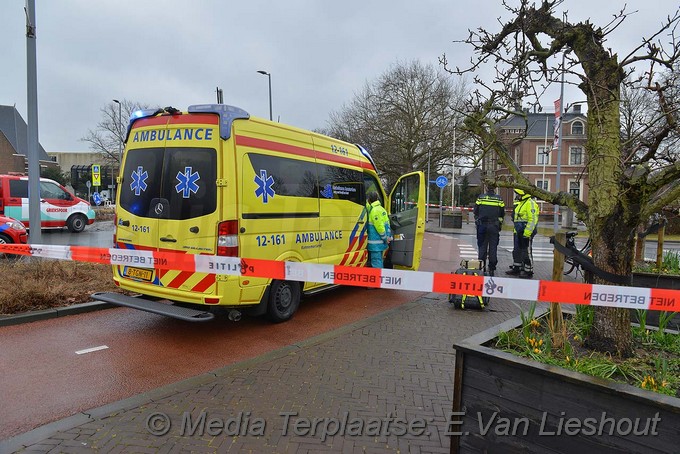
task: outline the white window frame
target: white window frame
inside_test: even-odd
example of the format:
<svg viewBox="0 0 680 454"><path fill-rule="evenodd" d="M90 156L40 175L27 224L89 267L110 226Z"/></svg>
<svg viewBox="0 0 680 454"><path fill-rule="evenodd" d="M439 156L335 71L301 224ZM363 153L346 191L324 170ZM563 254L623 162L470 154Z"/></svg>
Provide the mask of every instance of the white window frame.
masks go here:
<svg viewBox="0 0 680 454"><path fill-rule="evenodd" d="M570 146L569 149L569 165L577 166L584 165L584 151L583 146ZM580 162L578 163L574 163L572 159L573 155L572 154L572 150L576 150L577 149L581 150L580 151Z"/></svg>
<svg viewBox="0 0 680 454"><path fill-rule="evenodd" d="M550 179L547 178L543 180L542 179L538 179L535 181L535 185L540 188L547 191L550 191ZM539 183L541 183L543 182L545 182L547 187L543 188L542 184L540 186Z"/></svg>
<svg viewBox="0 0 680 454"><path fill-rule="evenodd" d="M551 158L552 152L547 153L547 155L543 153L544 151L552 149L550 145L546 146L540 145L536 147L536 157L535 161L537 165L543 165L543 163L538 161L542 154L543 155L543 159L547 159L547 162L545 162L545 165L551 165Z"/></svg>
<svg viewBox="0 0 680 454"><path fill-rule="evenodd" d="M579 200L583 201L583 181L581 180L568 179L567 184L567 188L569 193L571 193L571 189L572 183L577 184L578 184L579 188Z"/></svg>
<svg viewBox="0 0 680 454"><path fill-rule="evenodd" d="M572 135L583 135L585 132L585 126L582 121L578 120L577 120L572 123L571 128ZM578 125L577 124L581 126L581 132L579 133L574 132L574 126Z"/></svg>

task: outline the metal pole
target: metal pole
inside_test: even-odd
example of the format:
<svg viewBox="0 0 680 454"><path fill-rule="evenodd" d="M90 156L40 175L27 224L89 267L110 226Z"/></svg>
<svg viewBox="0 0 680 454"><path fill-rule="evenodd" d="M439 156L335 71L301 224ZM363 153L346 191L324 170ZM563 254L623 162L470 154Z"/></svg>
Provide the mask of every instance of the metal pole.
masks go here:
<svg viewBox="0 0 680 454"><path fill-rule="evenodd" d="M456 139L456 130L454 125L453 139L453 143L452 166L452 186L451 190L452 198L451 202L452 206L452 211L455 206L455 200L454 196L455 192L455 161Z"/></svg>
<svg viewBox="0 0 680 454"><path fill-rule="evenodd" d="M27 71L27 119L28 135L27 139L28 169L29 223L30 233L29 240L30 244L39 244L41 240L40 180L39 144L38 129L38 119L36 45L35 0L26 0Z"/></svg>
<svg viewBox="0 0 680 454"><path fill-rule="evenodd" d="M272 100L271 78L271 74L269 72L262 70L258 70L257 72L268 77L269 91L269 101L270 117L270 121L273 121Z"/></svg>
<svg viewBox="0 0 680 454"><path fill-rule="evenodd" d="M271 75L272 74L268 73L269 93L269 103L270 117L270 121L273 121L272 100L272 94L271 79Z"/></svg>
<svg viewBox="0 0 680 454"><path fill-rule="evenodd" d="M122 144L123 140L122 135L122 111L121 102L115 98L113 101L118 104L118 115L117 128L119 152L119 172L122 167ZM113 171L113 164L112 166L112 185L115 186L114 182ZM113 200L115 201L115 197ZM112 196L113 198L113 193Z"/></svg>
<svg viewBox="0 0 680 454"><path fill-rule="evenodd" d="M442 227L443 206L443 202L442 204L443 198L443 187L444 186L440 187L440 200L439 227Z"/></svg>
<svg viewBox="0 0 680 454"><path fill-rule="evenodd" d="M430 187L430 146L428 143L428 157L427 178L427 183L426 204L426 225L428 221L429 223L429 217Z"/></svg>
<svg viewBox="0 0 680 454"><path fill-rule="evenodd" d="M543 160L542 180L542 185L544 185L543 189L547 191L547 188L545 184L545 176L546 160L548 159L549 155L547 151L548 129L548 119L549 115L547 113L546 115L546 123L545 136L543 152L544 155ZM540 206L543 207L543 201Z"/></svg>
<svg viewBox="0 0 680 454"><path fill-rule="evenodd" d="M561 164L561 159L563 143L563 117L564 109L563 105L564 91L565 58L566 54L563 52L560 96L559 137L557 155L556 182L555 192L560 193ZM558 213L560 209L559 205L554 205L555 209L553 223L553 227L555 234L558 230Z"/></svg>

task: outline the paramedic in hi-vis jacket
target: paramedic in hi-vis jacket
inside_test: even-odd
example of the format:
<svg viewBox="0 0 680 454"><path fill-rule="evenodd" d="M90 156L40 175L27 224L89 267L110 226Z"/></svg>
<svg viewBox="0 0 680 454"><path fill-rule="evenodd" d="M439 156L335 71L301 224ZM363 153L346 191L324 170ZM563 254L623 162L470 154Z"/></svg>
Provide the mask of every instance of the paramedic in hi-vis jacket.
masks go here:
<svg viewBox="0 0 680 454"><path fill-rule="evenodd" d="M504 203L500 196L494 193L495 187L488 183L486 193L482 194L476 199L475 206L473 211L475 220L478 251L478 259L484 263L484 269L488 272L490 276L494 276L498 261L497 256L497 250L499 242L499 237L505 213L504 210ZM488 258L488 269L487 266L487 256Z"/></svg>
<svg viewBox="0 0 680 454"><path fill-rule="evenodd" d="M516 199L513 218L514 224L514 232L516 236L516 241L517 253L513 252L513 267L505 274L512 275L516 275L521 278L531 278L533 275L533 267L530 254L531 241L537 229L539 209L536 201L531 196L520 189L513 189L516 194Z"/></svg>
<svg viewBox="0 0 680 454"><path fill-rule="evenodd" d="M392 239L389 217L386 211L382 206L379 200L377 191L370 191L367 196L367 202L366 207L368 218L368 243L367 247L370 266L374 268L383 268L383 253L387 248Z"/></svg>

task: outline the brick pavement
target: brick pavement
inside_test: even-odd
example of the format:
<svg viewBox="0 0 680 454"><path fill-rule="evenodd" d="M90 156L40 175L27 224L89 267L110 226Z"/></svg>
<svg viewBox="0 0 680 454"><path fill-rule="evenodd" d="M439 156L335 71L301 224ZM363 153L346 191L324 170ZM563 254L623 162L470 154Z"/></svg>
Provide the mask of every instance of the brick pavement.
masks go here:
<svg viewBox="0 0 680 454"><path fill-rule="evenodd" d="M486 312L453 310L448 304L445 295L429 294L413 302L387 312L259 357L50 424L0 444L0 452L11 452L26 445L24 452L254 452L258 453L359 452L444 453L450 449L446 434L446 416L452 404L454 357L453 343L513 317L528 306L527 302L496 300ZM202 413L227 425L227 429L244 431L242 435L228 436L215 427L215 434L180 436L183 416L195 424ZM385 420L388 414L416 424L420 418L426 425L425 433L397 435L394 424L390 435L379 434L374 418ZM345 433L322 438L321 429L313 435L300 425L301 435L293 434L297 418L313 423L314 418L330 423L329 431L338 430L330 418L346 419ZM164 436L153 436L147 428L147 419L157 412L166 414L173 425ZM538 278L550 276L546 265L536 270ZM507 252L500 251L501 265L508 261ZM289 415L288 433L284 434L285 413ZM360 422L365 424L363 434L358 434Z"/></svg>

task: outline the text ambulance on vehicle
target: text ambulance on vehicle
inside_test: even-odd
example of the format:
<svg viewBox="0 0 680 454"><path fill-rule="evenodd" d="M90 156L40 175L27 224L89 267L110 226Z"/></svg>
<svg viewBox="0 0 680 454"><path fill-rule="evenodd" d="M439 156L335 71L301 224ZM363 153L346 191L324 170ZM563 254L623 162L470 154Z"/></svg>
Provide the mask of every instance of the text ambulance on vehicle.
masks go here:
<svg viewBox="0 0 680 454"><path fill-rule="evenodd" d="M41 228L61 228L66 227L72 232L81 233L86 226L92 224L95 219L95 213L88 202L73 195L57 182L46 178L40 178L40 200ZM20 221L30 229L29 218L28 177L19 175L0 175L0 215L4 215Z"/></svg>
<svg viewBox="0 0 680 454"><path fill-rule="evenodd" d="M115 247L143 251L176 251L185 253L352 266L366 266L366 194L375 189L390 214L395 240L391 245L391 260L396 268L416 270L419 266L424 229L424 172L414 172L400 177L388 199L381 184L373 161L363 148L312 132L254 117L239 108L220 104L190 106L187 113L171 108L135 112L128 128L116 205ZM93 298L188 320L205 320L213 317L206 306L228 307L230 319L239 319L241 311L256 315L266 314L274 322L288 320L297 310L302 295L328 288L328 284L122 266L114 266L114 282L122 288L156 299L195 304L197 309L113 293L97 293Z"/></svg>

